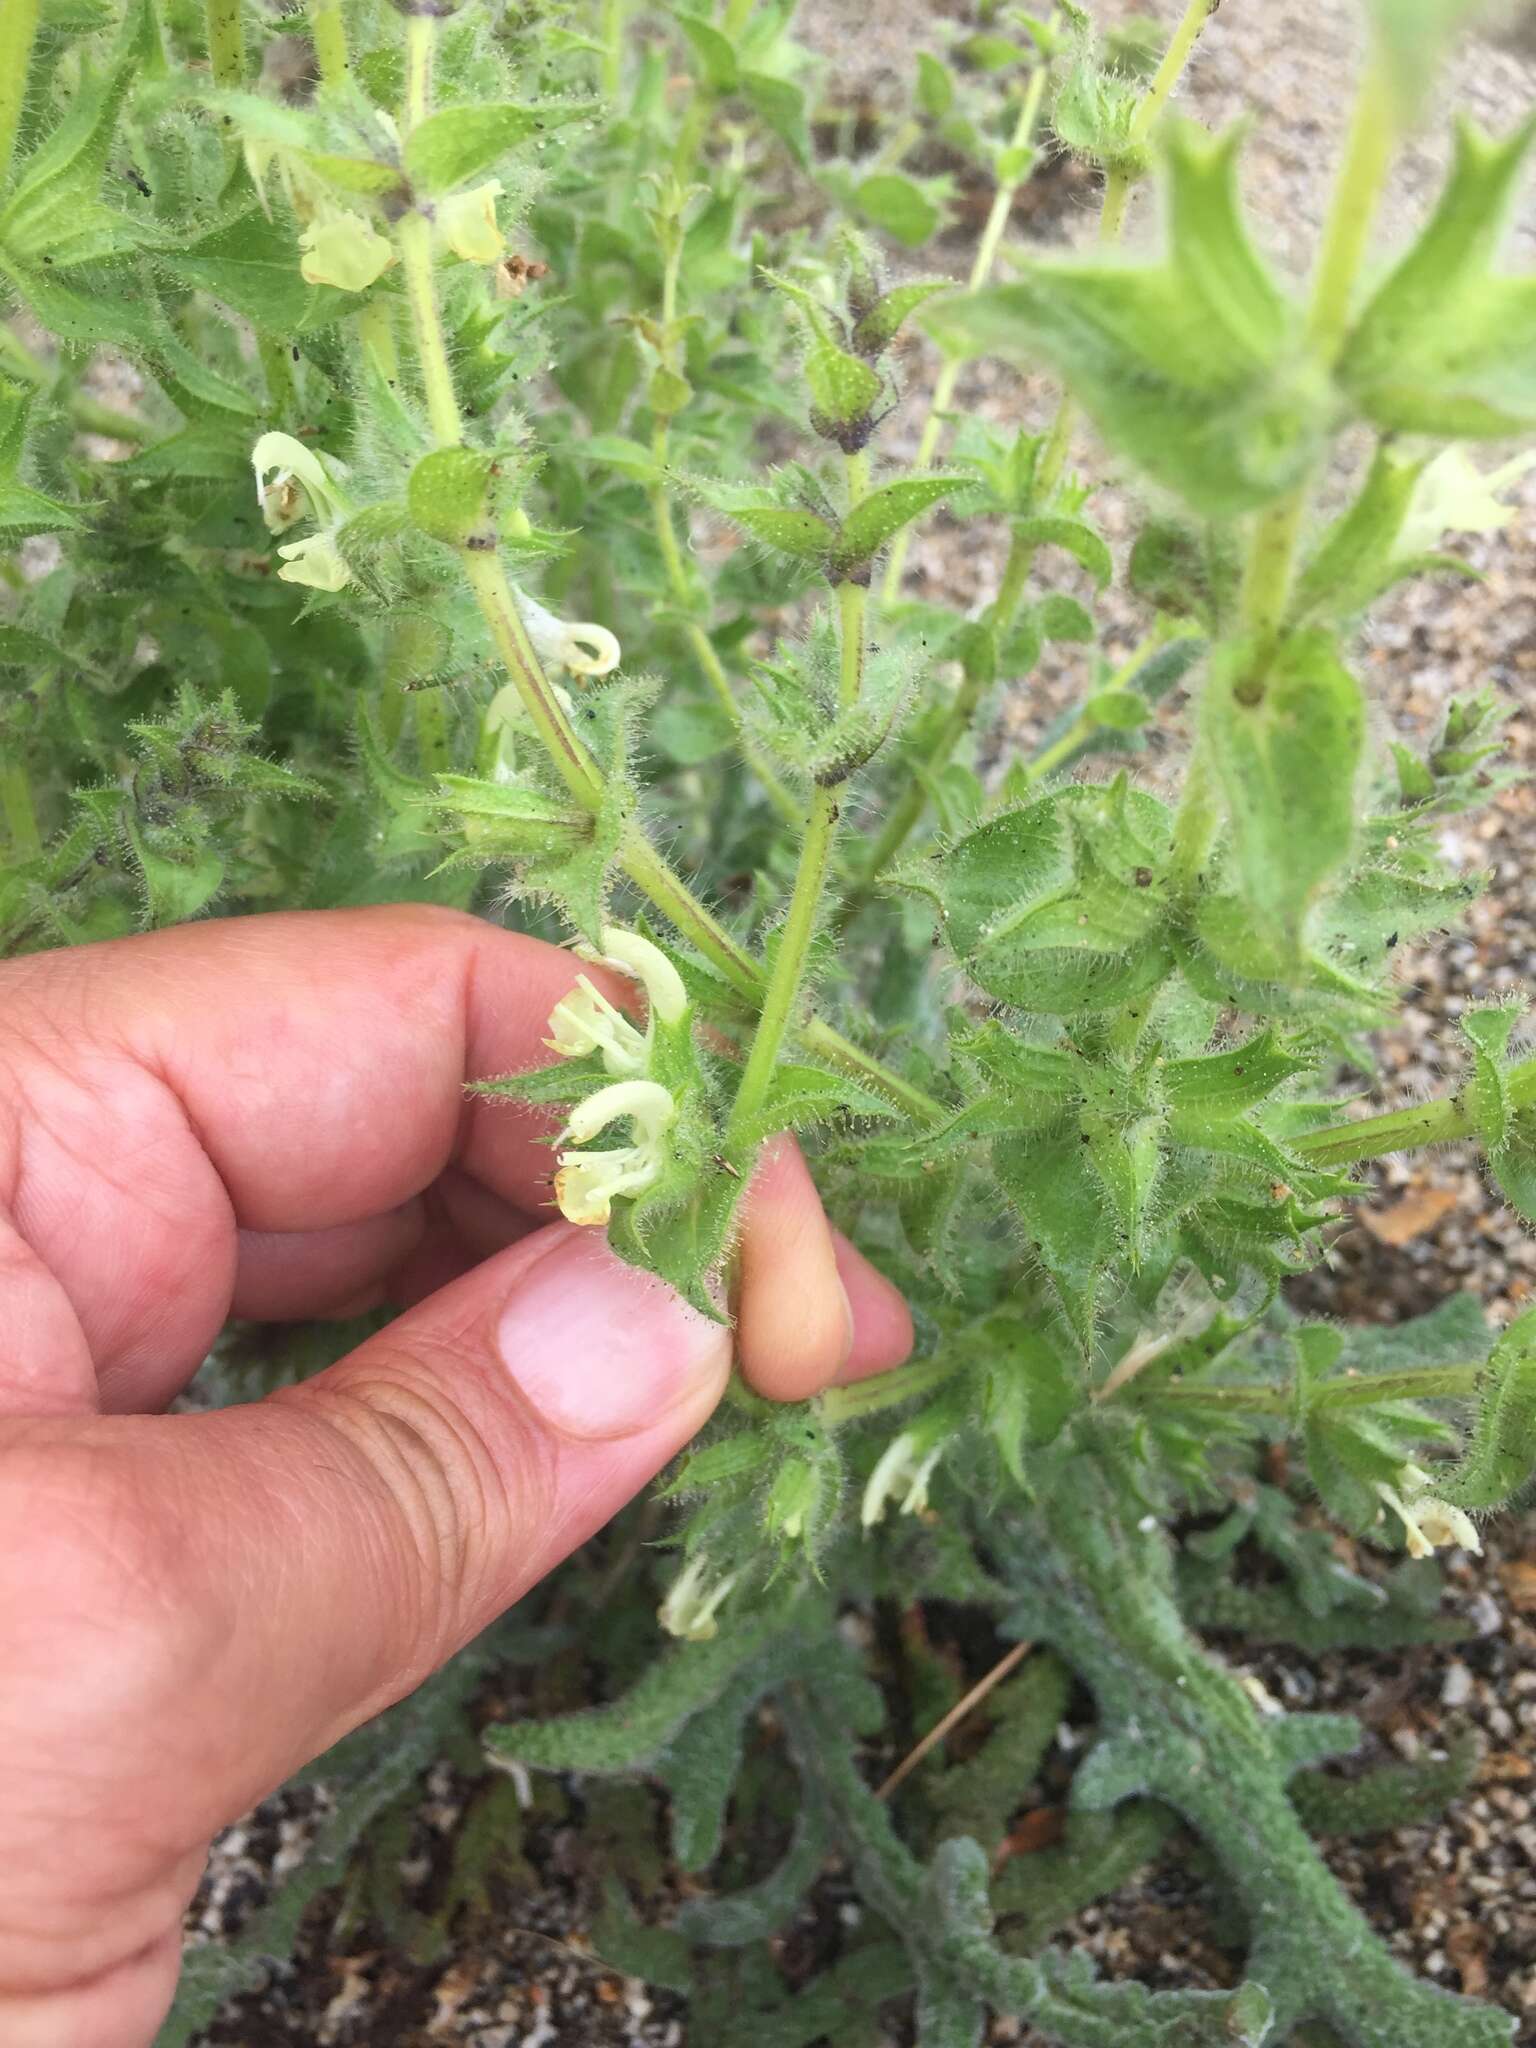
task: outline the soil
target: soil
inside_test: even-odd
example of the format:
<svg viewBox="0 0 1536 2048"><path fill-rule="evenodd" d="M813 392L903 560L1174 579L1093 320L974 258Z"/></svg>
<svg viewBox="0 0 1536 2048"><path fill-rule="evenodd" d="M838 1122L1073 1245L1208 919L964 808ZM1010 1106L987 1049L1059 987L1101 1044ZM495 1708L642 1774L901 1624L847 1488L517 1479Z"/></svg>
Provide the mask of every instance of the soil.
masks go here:
<svg viewBox="0 0 1536 2048"><path fill-rule="evenodd" d="M1520 2040L1536 2044L1536 1515L1495 1524L1483 1560L1455 1557L1448 1597L1470 1632L1458 1648L1362 1658L1224 1649L1281 1704L1357 1713L1380 1755L1433 1756L1459 1724L1476 1728L1484 1752L1476 1784L1439 1822L1329 1847L1329 1861L1408 1965L1439 1982L1496 2000L1521 2018ZM487 1886L495 1913L461 1931L446 1957L415 1963L363 1916L346 1939L337 1936L333 1901L310 1912L298 1954L263 1990L231 2003L200 2041L208 2048L269 2048L299 2042L380 2048L458 2042L482 2048L681 2048L691 2040L683 2000L604 1967L592 1942L603 1886L576 1794L547 1780L514 1853ZM1355 67L1356 10L1337 0L1228 0L1209 27L1182 102L1212 126L1251 111L1245 183L1273 256L1293 272L1305 265ZM1309 1312L1394 1322L1468 1287L1502 1320L1532 1299L1536 1244L1486 1191L1469 1151L1451 1146L1426 1159L1380 1166L1377 1190L1297 1297ZM1421 583L1380 609L1363 650L1382 729L1422 743L1452 695L1493 682L1516 709L1511 734L1515 765L1536 770L1536 475L1512 525L1460 548L1484 580ZM1501 790L1485 813L1447 826L1450 849L1490 884L1466 928L1448 943L1403 950L1403 1019L1380 1044L1380 1075L1361 1107L1396 1106L1438 1089L1459 1065L1454 1022L1468 1003L1531 990L1536 962L1536 783ZM1212 1945L1206 1909L1175 1862L1163 1861L1069 1930L1106 1972L1174 1986L1230 1982L1231 1958ZM804 0L798 31L826 62L828 91L873 130L898 101L916 48L936 45L958 13L908 0ZM222 1838L188 1924L193 1942L228 1939L269 1893L274 1874L299 1862L327 1809L323 1790L282 1793ZM1489 126L1507 127L1536 101L1536 9L1512 9L1459 62L1456 98ZM983 604L996 584L1003 548L933 522L909 554L911 583ZM426 1880L482 1797L445 1761L429 1772L404 1851L407 1891ZM1062 653L1001 711L981 757L995 763L1032 744L1081 683L1074 653ZM1028 192L1016 231L1074 241L1091 230L1095 198L1088 180L1055 170ZM1409 150L1388 200L1388 222L1421 212L1447 154L1442 120ZM958 405L1004 421L1038 414L1046 393L982 366L962 384ZM600 1838L618 1830L656 1856L658 1802L637 1788L601 1814ZM890 427L895 453L915 442L933 366L919 347L908 350L909 399ZM834 1875L818 1894L818 1911L845 1925L852 1907ZM1115 535L1129 532L1133 501L1110 492L1097 502ZM970 259L963 233L942 247L943 266L962 273ZM1035 2044L1027 2028L999 2021L993 2041ZM1129 604L1115 622L1127 650L1142 623ZM1176 0L1143 0L1137 11L1173 18ZM1130 239L1150 232L1145 200L1136 203ZM1098 0L1101 19L1130 14L1126 0ZM1529 259L1536 218L1528 207L1521 229ZM1156 781L1160 758L1151 753L1138 766ZM963 209L971 232L986 200ZM910 2038L894 2018L891 2048ZM814 1928L790 1937L817 1947Z"/></svg>

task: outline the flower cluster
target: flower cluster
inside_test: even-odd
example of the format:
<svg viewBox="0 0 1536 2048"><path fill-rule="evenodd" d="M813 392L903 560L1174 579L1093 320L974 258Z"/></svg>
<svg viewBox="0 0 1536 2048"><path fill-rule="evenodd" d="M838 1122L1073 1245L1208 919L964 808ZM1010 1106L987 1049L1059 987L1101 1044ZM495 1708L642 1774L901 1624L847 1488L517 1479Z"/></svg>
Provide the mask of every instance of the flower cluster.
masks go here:
<svg viewBox="0 0 1536 2048"><path fill-rule="evenodd" d="M259 437L252 450L257 499L268 531L279 535L305 519L315 521L321 530L302 540L280 546L280 579L333 593L348 585L352 575L334 537L351 509L335 478L342 466L332 461L329 467L310 449L287 433L269 432Z"/></svg>
<svg viewBox="0 0 1536 2048"><path fill-rule="evenodd" d="M612 1081L573 1106L562 1136L554 1185L557 1204L568 1221L584 1225L607 1225L615 1197L639 1194L658 1180L667 1163L666 1141L679 1109L672 1091L649 1074L656 1024L678 1025L687 1017L688 999L681 977L662 951L641 935L615 927L603 928L600 953L581 948L582 957L630 976L645 988L649 1015L643 1032L584 975L550 1014L548 1046L563 1058L597 1057ZM594 1151L581 1150L613 1124L628 1120L631 1142Z"/></svg>

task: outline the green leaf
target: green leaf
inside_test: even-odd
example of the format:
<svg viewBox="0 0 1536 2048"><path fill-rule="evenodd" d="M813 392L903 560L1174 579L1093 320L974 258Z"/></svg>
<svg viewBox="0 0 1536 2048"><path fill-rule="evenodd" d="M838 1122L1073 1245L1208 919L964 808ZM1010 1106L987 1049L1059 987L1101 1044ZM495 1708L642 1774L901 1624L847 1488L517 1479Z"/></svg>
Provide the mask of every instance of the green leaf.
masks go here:
<svg viewBox="0 0 1536 2048"><path fill-rule="evenodd" d="M1458 131L1453 168L1436 211L1421 235L1366 306L1346 343L1338 368L1339 381L1371 420L1388 429L1461 438L1499 437L1522 430L1536 420L1536 276L1506 276L1493 270L1516 186L1536 133L1535 117L1501 142L1465 123Z"/></svg>
<svg viewBox="0 0 1536 2048"><path fill-rule="evenodd" d="M579 459L598 463L634 480L648 484L660 481L664 474L650 449L642 443L617 433L599 433L571 443L571 452Z"/></svg>
<svg viewBox="0 0 1536 2048"><path fill-rule="evenodd" d="M872 223L908 247L920 247L936 233L943 217L940 207L921 184L898 173L874 173L861 180L854 190L854 203Z"/></svg>
<svg viewBox="0 0 1536 2048"><path fill-rule="evenodd" d="M736 89L739 77L736 51L729 37L706 18L678 9L675 18L692 48L700 79L712 91L726 95Z"/></svg>
<svg viewBox="0 0 1536 2048"><path fill-rule="evenodd" d="M1258 935L1276 948L1279 959L1300 970L1307 917L1322 888L1348 858L1355 832L1355 788L1364 748L1365 704L1358 680L1339 660L1331 634L1310 628L1287 640L1260 681L1251 674L1252 649L1237 642L1215 658L1200 701L1201 737L1225 797L1233 867Z"/></svg>
<svg viewBox="0 0 1536 2048"><path fill-rule="evenodd" d="M300 274L296 242L292 232L254 207L181 248L171 246L160 251L156 260L181 283L204 289L263 330L285 336L313 324L323 313L333 317L344 309L346 294L307 284Z"/></svg>
<svg viewBox="0 0 1536 2048"><path fill-rule="evenodd" d="M61 245L77 230L82 212L95 201L118 120L135 69L130 57L122 56L104 76L83 79L73 95L69 111L21 167L13 188L0 213L0 242L13 257L27 263L46 255L56 261Z"/></svg>
<svg viewBox="0 0 1536 2048"><path fill-rule="evenodd" d="M1135 689L1111 689L1094 692L1083 704L1083 716L1090 724L1112 731L1132 731L1147 723L1152 716L1151 706Z"/></svg>
<svg viewBox="0 0 1536 2048"><path fill-rule="evenodd" d="M32 535L81 530L83 523L72 509L15 481L0 481L0 534L10 543Z"/></svg>
<svg viewBox="0 0 1536 2048"><path fill-rule="evenodd" d="M596 102L552 99L528 106L506 101L443 107L413 129L405 146L405 165L412 182L431 194L446 192L493 169L511 151L549 131L594 113Z"/></svg>
<svg viewBox="0 0 1536 2048"><path fill-rule="evenodd" d="M546 1769L609 1773L647 1767L697 1714L714 1705L784 1622L781 1613L744 1615L713 1640L682 1643L648 1665L630 1692L614 1703L546 1720L493 1724L486 1732L487 1745L495 1754Z"/></svg>
<svg viewBox="0 0 1536 2048"><path fill-rule="evenodd" d="M1063 592L1048 592L1034 608L1034 617L1043 638L1059 642L1090 643L1097 637L1093 617L1080 601Z"/></svg>
<svg viewBox="0 0 1536 2048"><path fill-rule="evenodd" d="M851 339L856 352L872 358L884 352L911 314L930 299L953 288L948 280L929 280L898 286L884 293L854 324Z"/></svg>
<svg viewBox="0 0 1536 2048"><path fill-rule="evenodd" d="M1111 443L1206 518L1227 519L1285 492L1311 471L1332 406L1325 381L1300 348L1297 315L1247 238L1235 191L1237 134L1212 139L1186 123L1173 125L1165 157L1169 245L1160 263L1135 263L1096 257L1036 257L1025 263L1022 281L943 301L925 315L925 324L952 352L991 352L1034 367L1042 355L1091 413Z"/></svg>
<svg viewBox="0 0 1536 2048"><path fill-rule="evenodd" d="M790 80L752 70L742 70L739 75L739 87L765 124L785 145L800 168L809 168L812 149L805 95L801 87Z"/></svg>
<svg viewBox="0 0 1536 2048"><path fill-rule="evenodd" d="M147 844L141 831L131 820L124 819L124 829L142 872L147 898L148 922L157 928L190 920L206 907L223 882L226 863L212 847L177 856L158 852Z"/></svg>
<svg viewBox="0 0 1536 2048"><path fill-rule="evenodd" d="M1090 575L1099 589L1105 588L1113 577L1113 558L1103 537L1084 521L1067 517L1042 515L1016 519L1010 524L1013 537L1020 543L1036 549L1046 546L1060 547L1073 556Z"/></svg>
<svg viewBox="0 0 1536 2048"><path fill-rule="evenodd" d="M1536 1311L1529 1311L1511 1324L1493 1350L1485 1373L1474 1430L1459 1463L1449 1475L1434 1474L1433 1489L1462 1508L1488 1511L1504 1505L1527 1486L1536 1470Z"/></svg>
<svg viewBox="0 0 1536 2048"><path fill-rule="evenodd" d="M1463 1090L1462 1099L1481 1143L1493 1154L1507 1141L1512 1111L1505 1076L1509 1042L1524 1007L1519 1004L1470 1010L1462 1015L1462 1029L1473 1053L1473 1074Z"/></svg>
<svg viewBox="0 0 1536 2048"><path fill-rule="evenodd" d="M1291 615L1298 621L1319 618L1336 623L1353 617L1375 598L1392 578L1398 541L1416 487L1429 458L1406 458L1385 442L1378 449L1364 484L1350 507L1329 527L1297 582Z"/></svg>
<svg viewBox="0 0 1536 2048"><path fill-rule="evenodd" d="M921 111L931 117L938 118L949 112L954 102L954 84L949 70L938 58L925 51L919 51L916 58L917 77L915 95L917 104Z"/></svg>
<svg viewBox="0 0 1536 2048"><path fill-rule="evenodd" d="M793 1061L777 1067L764 1109L743 1134L743 1144L753 1146L782 1131L798 1131L849 1118L888 1118L898 1113L888 1099L846 1076Z"/></svg>
<svg viewBox="0 0 1536 2048"><path fill-rule="evenodd" d="M412 520L420 531L441 542L460 547L485 526L488 516L488 494L495 465L490 454L463 446L438 449L422 457L412 469L407 486L407 503Z"/></svg>
<svg viewBox="0 0 1536 2048"><path fill-rule="evenodd" d="M1272 1029L1266 1028L1242 1045L1226 1052L1170 1061L1161 1070L1162 1083L1174 1115L1216 1120L1235 1117L1258 1105L1288 1081L1313 1066L1306 1047L1293 1053Z"/></svg>
<svg viewBox="0 0 1536 2048"><path fill-rule="evenodd" d="M814 425L824 420L835 426L862 429L883 392L880 377L866 361L843 350L832 341L814 341L805 359L805 374L812 400Z"/></svg>
<svg viewBox="0 0 1536 2048"><path fill-rule="evenodd" d="M731 508L726 515L751 536L779 552L803 560L821 560L834 554L837 542L836 529L811 512L779 506L748 505Z"/></svg>
<svg viewBox="0 0 1536 2048"><path fill-rule="evenodd" d="M849 513L844 523L836 558L838 568L844 571L869 561L894 534L932 508L964 480L957 476L910 476L870 491Z"/></svg>
<svg viewBox="0 0 1536 2048"><path fill-rule="evenodd" d="M1168 963L1161 932L1167 913L1160 880L1167 861L1169 829L1166 811L1156 800L1121 783L1105 788L1072 786L1021 811L1005 813L957 842L937 863L937 887L944 910L946 940L972 977L988 993L1032 1013L1068 1015L1117 1007L1143 993L1163 977Z"/></svg>
<svg viewBox="0 0 1536 2048"><path fill-rule="evenodd" d="M1031 1246L1050 1279L1076 1339L1085 1350L1091 1345L1101 1284L1110 1266L1112 1243L1103 1184L1087 1162L1080 1134L1074 1129L1052 1138L1003 1140L993 1148L993 1168Z"/></svg>

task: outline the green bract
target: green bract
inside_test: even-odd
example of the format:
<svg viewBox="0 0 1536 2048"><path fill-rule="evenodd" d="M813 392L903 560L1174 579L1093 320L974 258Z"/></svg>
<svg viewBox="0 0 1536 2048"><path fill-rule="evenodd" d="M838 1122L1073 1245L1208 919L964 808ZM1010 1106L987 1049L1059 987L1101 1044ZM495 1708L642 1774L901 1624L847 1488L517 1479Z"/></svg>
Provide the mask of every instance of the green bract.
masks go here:
<svg viewBox="0 0 1536 2048"><path fill-rule="evenodd" d="M222 913L421 899L571 942L593 968L549 1015L546 1064L481 1085L543 1121L553 1205L725 1322L761 1147L797 1131L831 1217L908 1297L919 1336L911 1363L784 1407L739 1382L649 1506L526 1602L512 1628L322 1766L337 1799L313 1861L231 1950L201 1948L162 2043L176 2048L291 1941L300 1910L381 1815L347 1895L419 1959L502 1922L525 1780L484 1781L422 1907L397 1895L410 1783L440 1740L473 1779L479 1674L534 1706L483 1734L496 1761L589 1780L534 1791L540 1824L575 1795L614 1867L593 1939L602 1962L689 1994L691 2036L713 2048L851 2048L905 2028L923 2048L978 2048L993 2016L1055 2048L1500 2048L1510 2016L1412 1979L1334 1879L1313 1838L1421 1817L1470 1781L1471 1752L1335 1775L1356 1723L1282 1711L1200 1646L1198 1630L1341 1652L1445 1643L1430 1551L1469 1549L1536 1468L1536 1325L1493 1333L1468 1296L1390 1329L1300 1320L1288 1296L1387 1152L1471 1140L1510 1207L1536 1221L1536 1074L1519 1005L1469 1009L1457 1091L1372 1117L1349 1098L1398 999L1397 948L1453 924L1479 885L1446 862L1446 821L1502 788L1500 700L1478 689L1421 732L1382 716L1356 635L1379 594L1407 576L1471 573L1457 537L1502 528L1532 453L1470 449L1536 424L1536 284L1499 265L1534 132L1460 131L1442 197L1401 251L1377 245L1377 201L1409 119L1430 119L1460 0L1371 0L1360 103L1306 291L1279 282L1238 202L1238 141L1167 113L1213 2L1192 0L1164 30L1006 7L914 54L914 103L891 122L823 102L779 0L415 10L320 0L299 15L165 0L0 0L0 707L0 949L14 955ZM1220 1991L1100 1979L1062 1931L1165 1852L1210 1878ZM1104 185L1098 240L1069 253L1023 238L1017 189L1059 144ZM789 1984L772 1951L833 1858L861 1904ZM982 353L1065 386L978 405L962 366ZM662 1879L651 1810L609 1779L658 1780L690 1898ZM1157 181L1164 224L1149 254L1117 246L1133 181ZM980 1682L960 1727L878 1796L873 1782ZM920 244L940 271L975 193L983 214L964 278L910 274ZM340 1347L319 1330L260 1356L261 1386ZM1050 1842L1014 1830L1038 1776L1062 1804ZM1340 1562L1338 1529L1407 1558L1386 1572ZM1029 744L1036 671L1076 690ZM214 1362L236 1394L258 1340L231 1331ZM1105 472L1131 479L1130 509L1100 510ZM931 393L915 325L945 351ZM904 401L916 452L884 429Z"/></svg>

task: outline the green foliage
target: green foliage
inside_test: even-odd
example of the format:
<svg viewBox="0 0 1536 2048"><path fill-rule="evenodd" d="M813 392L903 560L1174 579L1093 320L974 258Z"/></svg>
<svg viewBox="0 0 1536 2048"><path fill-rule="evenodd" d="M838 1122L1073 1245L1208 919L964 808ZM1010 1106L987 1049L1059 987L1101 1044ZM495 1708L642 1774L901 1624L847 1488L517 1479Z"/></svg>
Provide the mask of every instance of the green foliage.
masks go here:
<svg viewBox="0 0 1536 2048"><path fill-rule="evenodd" d="M1340 1167L1431 1136L1476 1139L1508 1204L1536 1219L1536 1066L1518 1056L1513 1009L1468 1012L1468 1077L1445 1101L1357 1125L1339 1091L1396 1005L1395 948L1451 924L1478 886L1446 864L1444 822L1499 791L1502 705L1482 690L1387 746L1353 636L1379 594L1406 577L1465 572L1441 537L1500 527L1522 458L1484 474L1461 445L1532 424L1532 283L1498 264L1532 136L1462 133L1441 202L1403 253L1352 247L1407 114L1422 111L1459 4L1373 0L1375 71L1307 305L1273 275L1238 200L1238 131L1212 138L1164 109L1203 14L1100 34L1084 8L994 12L916 53L913 105L877 133L822 101L781 6L631 10L594 4L420 18L348 9L349 63L301 95L278 89L276 25L247 10L250 91L215 86L197 10L104 1L45 9L0 207L0 876L0 949L13 954L219 913L422 898L583 944L645 989L633 1017L586 991L550 1018L550 1064L481 1085L565 1118L552 1177L563 1210L723 1320L743 1199L764 1140L798 1130L832 1216L913 1302L919 1351L906 1368L780 1409L742 1386L663 1484L661 1586L641 1548L590 1632L590 1678L611 1704L489 1730L497 1761L579 1774L595 1808L640 1774L667 1793L674 1858L700 1881L674 1926L633 1870L615 1870L596 1945L610 1963L689 1990L699 2038L756 2048L873 2047L903 1998L927 2048L977 2043L994 2012L1065 2048L1284 2041L1320 2027L1349 2048L1493 2048L1505 2020L1407 1979L1319 1861L1310 1827L1387 1825L1456 1790L1467 1765L1321 1771L1356 1735L1348 1719L1267 1716L1188 1632L1361 1650L1454 1640L1427 1560L1346 1569L1334 1543L1467 1542L1536 1468L1531 1320L1492 1341L1474 1302L1383 1332L1295 1322L1282 1297L1361 1184ZM1214 1873L1242 1959L1216 1994L1107 1982L1050 1945L1071 1916L1163 1851ZM430 1737L395 1719L342 1787L321 1855L246 1942L189 1974L178 2040L291 1932L372 1815L396 1830ZM1058 377L1141 487L1126 546L1074 457L1072 406L1004 428L966 408L958 364L980 350ZM402 1901L385 1832L350 1882L394 1940L436 1954L483 1885L506 1794L479 1800L461 1872L427 1913ZM1019 241L1015 190L1057 144L1105 175L1104 234L1089 253ZM866 1920L791 1989L762 1945L799 1915L833 1857L851 1874ZM891 1800L869 1787L974 1682L999 1632L1038 1648ZM1079 688L1032 753L989 716L1047 660ZM910 272L920 245L946 270L958 192L995 192L970 289ZM946 359L909 466L882 432L922 360L910 324L939 337ZM908 540L940 520L993 584L903 578ZM1362 421L1379 437L1349 502L1314 527L1313 487ZM1150 256L1113 246L1128 189L1157 175L1166 226ZM1043 1772L1060 1839L988 1866ZM1077 1770L1053 1739L1068 1714L1095 1722ZM900 1666L873 1614L930 1634ZM648 1663L652 1595L681 1645ZM1171 716L1188 696L1194 754L1180 772Z"/></svg>
<svg viewBox="0 0 1536 2048"><path fill-rule="evenodd" d="M1111 443L1203 517L1229 518L1296 485L1314 462L1328 414L1327 390L1300 350L1296 313L1252 245L1241 217L1236 190L1237 133L1216 140L1187 124L1173 129L1166 151L1167 253L1157 265L1074 257L1031 259L1021 280L945 302L925 317L944 344L1028 361L1043 355L1092 413Z"/></svg>

